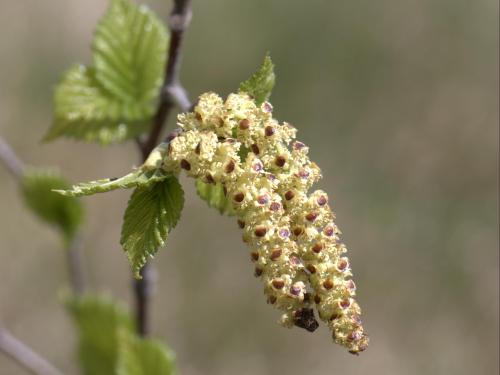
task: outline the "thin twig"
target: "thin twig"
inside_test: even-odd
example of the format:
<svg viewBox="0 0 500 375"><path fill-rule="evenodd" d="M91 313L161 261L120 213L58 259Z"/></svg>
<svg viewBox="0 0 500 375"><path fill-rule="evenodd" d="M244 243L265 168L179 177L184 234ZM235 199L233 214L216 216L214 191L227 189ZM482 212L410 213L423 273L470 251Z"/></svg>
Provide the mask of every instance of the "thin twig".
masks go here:
<svg viewBox="0 0 500 375"><path fill-rule="evenodd" d="M17 181L22 177L24 167L23 164L6 141L0 136L0 158L4 164L7 169Z"/></svg>
<svg viewBox="0 0 500 375"><path fill-rule="evenodd" d="M85 273L83 268L82 243L81 235L77 234L68 246L67 256L69 277L73 292L77 295L81 295L84 291L85 287ZM25 167L23 163L10 146L1 136L0 139L0 160L2 160L7 169L18 182L19 182L23 175Z"/></svg>
<svg viewBox="0 0 500 375"><path fill-rule="evenodd" d="M62 375L62 372L60 371L47 361L11 334L5 328L0 327L0 351L14 359L14 360L20 364L31 373L37 375Z"/></svg>
<svg viewBox="0 0 500 375"><path fill-rule="evenodd" d="M141 153L143 162L158 143L166 121L173 108L177 104L184 111L190 110L191 104L186 91L181 84L179 79L180 61L180 55L184 31L188 26L190 22L192 14L191 9L191 0L174 0L174 4L169 18L170 40L164 81L160 93L160 101L155 115L152 121L152 128L146 140L135 139ZM143 336L149 335L150 330L150 319L149 312L150 298L153 288L154 270L151 265L147 263L141 270L142 279L133 281L136 304L136 318L138 333Z"/></svg>
<svg viewBox="0 0 500 375"><path fill-rule="evenodd" d="M67 251L68 272L72 290L75 296L80 296L85 292L86 284L86 278L83 255L83 242L81 234L77 233L69 244Z"/></svg>
<svg viewBox="0 0 500 375"><path fill-rule="evenodd" d="M180 83L179 77L180 63L180 55L184 31L188 26L192 17L191 6L191 0L174 0L174 5L169 18L170 38L167 61L165 69L164 81L160 93L160 102L153 120L153 126L149 135L142 148L143 153L143 159L157 145L166 120L175 104L178 104L182 110L186 110L191 106L185 90ZM149 152L144 156L145 151Z"/></svg>

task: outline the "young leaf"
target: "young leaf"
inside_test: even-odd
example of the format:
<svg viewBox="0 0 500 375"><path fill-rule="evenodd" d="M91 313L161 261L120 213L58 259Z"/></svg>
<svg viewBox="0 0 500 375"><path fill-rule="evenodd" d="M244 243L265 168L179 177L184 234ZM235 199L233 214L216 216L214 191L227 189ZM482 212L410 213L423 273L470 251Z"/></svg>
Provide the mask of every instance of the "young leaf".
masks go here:
<svg viewBox="0 0 500 375"><path fill-rule="evenodd" d="M67 303L67 307L77 327L79 335L79 358L85 375L111 375L115 373L118 360L119 334L127 332L131 335L134 331L132 320L128 312L109 298L88 295L80 298L71 298Z"/></svg>
<svg viewBox="0 0 500 375"><path fill-rule="evenodd" d="M113 0L107 12L97 26L93 43L94 67L75 66L66 73L56 90L54 100L54 122L44 140L48 141L63 136L80 140L105 144L120 142L134 137L148 130L150 126L150 119L154 112L163 77L168 39L168 35L164 26L150 10L143 6L137 6L129 0Z"/></svg>
<svg viewBox="0 0 500 375"><path fill-rule="evenodd" d="M174 355L162 342L152 339L142 339L126 333L120 334L119 353L116 375L171 375L175 374L174 365Z"/></svg>
<svg viewBox="0 0 500 375"><path fill-rule="evenodd" d="M96 73L94 68L87 68L81 65L75 65L64 76L62 81L56 89L54 99L54 118L52 126L44 138L44 141L50 141L61 136L77 139L89 142L96 142L104 144L115 143L136 136L149 128L149 121L145 121L151 114L150 110L135 102L125 103L114 97L96 80Z"/></svg>
<svg viewBox="0 0 500 375"><path fill-rule="evenodd" d="M250 78L240 84L239 89L240 92L245 92L254 97L256 103L260 105L260 104L269 99L270 96L275 83L274 65L269 55L266 56L261 66L258 71L253 74Z"/></svg>
<svg viewBox="0 0 500 375"><path fill-rule="evenodd" d="M83 220L83 208L80 201L70 197L63 197L53 193L52 189L65 189L70 186L57 171L48 169L40 169L30 168L25 171L21 181L21 188L22 194L27 205L35 214L43 220L58 227L62 232L66 240L70 241L75 234Z"/></svg>
<svg viewBox="0 0 500 375"><path fill-rule="evenodd" d="M125 212L121 235L121 243L128 257L133 269L135 277L140 278L139 271L146 262L148 256L152 256L157 252L160 247L164 246L169 232L176 225L181 213L184 201L184 196L183 191L176 177L171 176L168 178L149 186L138 187L132 194Z"/></svg>
<svg viewBox="0 0 500 375"><path fill-rule="evenodd" d="M138 187L147 187L158 182L162 181L171 175L161 169L145 170L141 168L119 178L110 178L81 183L72 186L71 189L61 190L53 190L56 192L65 196L76 197L96 194L110 191L118 189L126 189Z"/></svg>
<svg viewBox="0 0 500 375"><path fill-rule="evenodd" d="M202 199L206 201L209 206L218 209L221 214L231 215L235 214L231 201L225 196L222 184L211 184L205 183L200 180L196 180L195 183L198 195Z"/></svg>
<svg viewBox="0 0 500 375"><path fill-rule="evenodd" d="M125 103L138 103L152 113L163 79L163 72L166 60L166 55L168 40L168 34L162 22L145 6L137 6L130 0L112 0L111 4L106 13L97 26L93 42L93 57L97 80L116 98Z"/></svg>

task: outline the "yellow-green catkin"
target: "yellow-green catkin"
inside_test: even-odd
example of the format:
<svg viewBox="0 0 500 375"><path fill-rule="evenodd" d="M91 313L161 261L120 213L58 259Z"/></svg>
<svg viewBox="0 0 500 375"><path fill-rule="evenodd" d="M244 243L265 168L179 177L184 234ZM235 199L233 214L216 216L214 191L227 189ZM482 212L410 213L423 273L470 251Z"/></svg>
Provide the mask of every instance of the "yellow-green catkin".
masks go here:
<svg viewBox="0 0 500 375"><path fill-rule="evenodd" d="M237 214L243 240L249 247L251 259L255 266L255 275L262 279L267 302L283 312L280 323L289 327L298 326L313 332L318 326L314 310L331 330L335 341L356 355L367 348L368 340L361 323L359 306L354 299L356 286L353 281L345 246L340 240L340 232L334 222L335 217L329 206L327 193L319 190L308 193L312 186L321 176L320 168L308 159L308 147L295 139L296 129L287 123L280 123L272 118L272 105L266 102L259 106L246 94L230 94L225 101L213 92L201 95L194 112L181 114L178 118L179 131L170 136L167 155L163 163L163 169L178 174L182 169L190 176L208 183L221 183Z"/></svg>

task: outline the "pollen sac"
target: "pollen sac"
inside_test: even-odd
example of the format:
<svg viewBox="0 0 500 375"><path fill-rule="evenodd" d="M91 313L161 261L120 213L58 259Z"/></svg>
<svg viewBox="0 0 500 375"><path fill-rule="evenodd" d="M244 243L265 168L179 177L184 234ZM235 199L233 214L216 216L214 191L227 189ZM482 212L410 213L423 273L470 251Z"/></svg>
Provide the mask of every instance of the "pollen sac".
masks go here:
<svg viewBox="0 0 500 375"><path fill-rule="evenodd" d="M356 289L344 243L339 240L340 232L335 223L335 216L330 207L327 193L321 190L309 192L315 182L321 178L320 168L308 158L309 147L295 139L296 129L288 123L280 123L272 117L273 107L267 102L257 105L251 97L244 93L230 94L225 100L211 92L200 96L194 111L178 115L180 129L168 138L168 150L160 167L172 174L182 173L210 184L222 184L224 193L236 216L238 225L242 230L242 239L250 249L250 261L254 263L254 275L262 280L266 302L281 312L280 323L287 327L299 327L313 333L319 326L316 316L330 329L333 340L354 355L366 350L369 341L361 322L361 310L355 298Z"/></svg>

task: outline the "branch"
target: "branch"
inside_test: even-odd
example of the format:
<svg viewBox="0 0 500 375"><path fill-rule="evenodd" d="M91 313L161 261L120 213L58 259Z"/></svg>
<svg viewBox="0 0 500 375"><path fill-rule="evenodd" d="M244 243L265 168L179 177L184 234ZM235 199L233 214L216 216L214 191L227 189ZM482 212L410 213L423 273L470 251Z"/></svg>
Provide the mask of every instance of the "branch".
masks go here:
<svg viewBox="0 0 500 375"><path fill-rule="evenodd" d="M37 375L62 375L62 372L61 372L46 360L16 338L6 330L0 326L0 351L9 356L25 368L31 373Z"/></svg>
<svg viewBox="0 0 500 375"><path fill-rule="evenodd" d="M20 179L23 173L24 165L16 155L12 149L5 141L1 136L0 139L0 159L4 164L7 169L17 181Z"/></svg>
<svg viewBox="0 0 500 375"><path fill-rule="evenodd" d="M176 104L184 111L190 110L191 104L186 91L181 84L179 79L180 61L180 55L184 31L188 26L192 17L191 6L191 0L174 0L174 5L169 18L169 26L171 35L164 80L160 93L160 101L155 115L153 118L153 125L150 133L145 141L136 140L144 161L159 141L164 125L175 104ZM133 281L136 303L136 317L138 333L143 336L148 335L150 330L149 306L154 280L154 269L147 263L141 270L142 279Z"/></svg>
<svg viewBox="0 0 500 375"><path fill-rule="evenodd" d="M82 255L83 253L83 243L82 238L80 233L77 233L73 239L69 244L67 250L67 261L69 277L71 285L71 288L75 296L81 296L85 291L86 282L85 267L83 267L84 260Z"/></svg>
<svg viewBox="0 0 500 375"><path fill-rule="evenodd" d="M171 34L167 60L164 77L164 81L160 93L160 100L159 105L153 119L153 126L148 137L141 146L143 160L155 146L158 142L165 123L175 103L184 111L188 110L191 104L186 92L179 80L180 60L180 54L184 32L191 20L192 15L191 8L191 0L174 0L174 5L170 15L169 22L170 34Z"/></svg>
<svg viewBox="0 0 500 375"><path fill-rule="evenodd" d="M82 265L82 241L80 235L77 234L73 240L68 246L68 255L67 253L69 276L73 292L77 295L82 294L85 288L85 274ZM25 167L23 163L17 156L8 143L0 136L0 159L14 178L19 183L23 175Z"/></svg>

